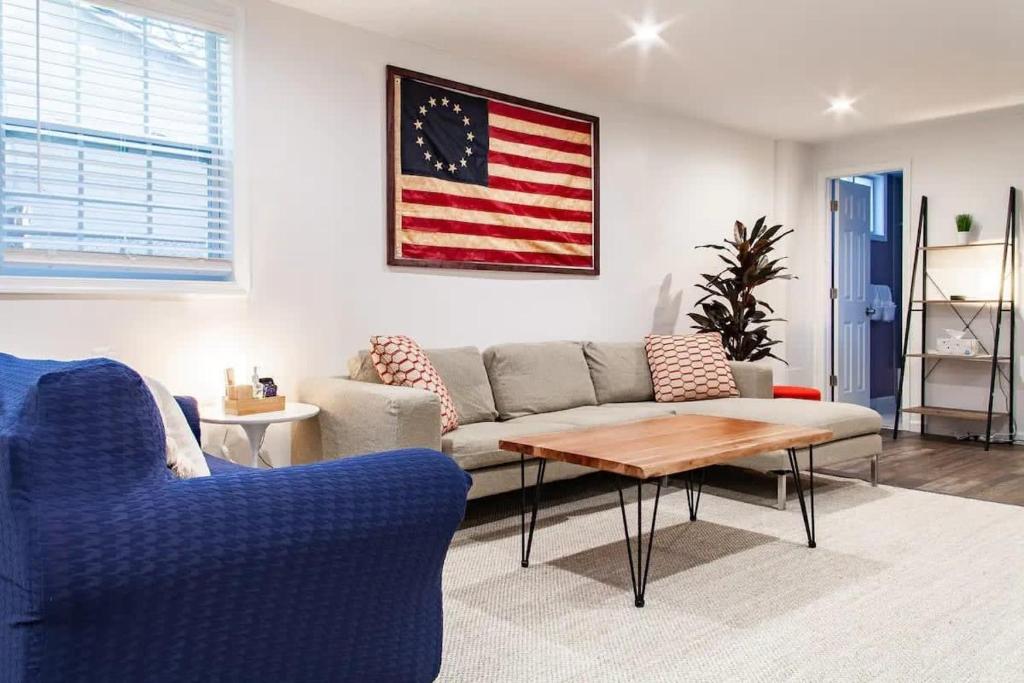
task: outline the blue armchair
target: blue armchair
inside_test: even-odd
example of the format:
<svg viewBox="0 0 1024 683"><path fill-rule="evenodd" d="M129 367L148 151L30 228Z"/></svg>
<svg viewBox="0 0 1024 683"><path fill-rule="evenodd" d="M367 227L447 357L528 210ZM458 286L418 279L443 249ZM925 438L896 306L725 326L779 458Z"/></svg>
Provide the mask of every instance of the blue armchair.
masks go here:
<svg viewBox="0 0 1024 683"><path fill-rule="evenodd" d="M449 544L464 512L469 479L451 459L430 450L407 450L277 470L250 470L211 458L212 477L183 481L171 476L165 464L163 427L156 407L139 375L121 364L103 359L75 362L25 361L0 353L0 681L15 683L34 681L430 681L438 674L442 640L441 571ZM194 402L181 401L198 435Z"/></svg>

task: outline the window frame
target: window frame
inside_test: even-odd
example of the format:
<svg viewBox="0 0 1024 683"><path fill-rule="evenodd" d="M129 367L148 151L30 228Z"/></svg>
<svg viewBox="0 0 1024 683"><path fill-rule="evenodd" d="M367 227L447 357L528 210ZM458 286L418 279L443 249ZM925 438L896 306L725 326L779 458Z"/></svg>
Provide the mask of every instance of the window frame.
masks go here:
<svg viewBox="0 0 1024 683"><path fill-rule="evenodd" d="M238 103L242 87L241 55L242 51L241 16L236 14L233 29L204 29L219 33L231 41L232 57L230 67L232 104L222 121L230 123L232 131L230 190L231 231L229 256L232 269L229 277L220 280L179 277L172 278L144 277L60 276L0 274L0 294L11 294L75 296L99 296L120 295L164 298L177 296L208 295L228 296L247 295L251 287L251 260L245 208L247 203L239 149L240 109ZM112 147L119 142L138 143L165 148L168 155L194 158L215 155L218 149L214 144L208 147L166 139L118 133L52 122L39 125L44 134L48 131L81 134L98 140L109 139ZM0 116L0 126L36 127L36 120ZM176 22L186 26L193 25L187 17L177 17L161 14L148 14L163 21ZM6 201L5 195L0 191L0 216Z"/></svg>

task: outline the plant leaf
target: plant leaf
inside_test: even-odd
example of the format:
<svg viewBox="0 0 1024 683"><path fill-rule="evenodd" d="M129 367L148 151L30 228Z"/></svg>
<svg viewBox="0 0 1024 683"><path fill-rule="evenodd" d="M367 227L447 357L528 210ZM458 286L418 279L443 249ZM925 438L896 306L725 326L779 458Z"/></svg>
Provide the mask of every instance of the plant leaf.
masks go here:
<svg viewBox="0 0 1024 683"><path fill-rule="evenodd" d="M784 320L774 317L775 311L771 305L758 299L754 293L757 288L775 280L795 280L785 264L787 256L771 257L776 245L794 231L781 225L767 226L767 217L761 216L749 230L741 221L734 222L732 239L725 239L719 244L702 245L697 248L713 249L726 267L716 274L699 274L702 281L694 285L703 293L694 306L698 311L687 315L693 323L692 329L720 334L728 357L733 360L757 360L773 358L786 363L773 352L781 342L770 338L770 325Z"/></svg>

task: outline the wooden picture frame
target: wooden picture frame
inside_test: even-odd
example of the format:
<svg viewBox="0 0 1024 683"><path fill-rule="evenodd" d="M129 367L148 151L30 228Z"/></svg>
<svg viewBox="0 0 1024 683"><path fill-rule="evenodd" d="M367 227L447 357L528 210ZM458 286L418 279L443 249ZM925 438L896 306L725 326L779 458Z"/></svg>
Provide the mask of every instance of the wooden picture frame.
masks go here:
<svg viewBox="0 0 1024 683"><path fill-rule="evenodd" d="M414 71L389 65L386 68L386 133L387 213L386 228L387 262L388 266L519 272L600 276L600 134L598 117ZM459 261L424 258L403 258L397 254L398 202L397 173L401 171L401 134L397 129L401 122L396 107L398 102L397 91L403 79L408 79L477 97L523 107L590 124L592 228L591 235L592 253L590 267L570 267L555 265L492 263L477 261Z"/></svg>

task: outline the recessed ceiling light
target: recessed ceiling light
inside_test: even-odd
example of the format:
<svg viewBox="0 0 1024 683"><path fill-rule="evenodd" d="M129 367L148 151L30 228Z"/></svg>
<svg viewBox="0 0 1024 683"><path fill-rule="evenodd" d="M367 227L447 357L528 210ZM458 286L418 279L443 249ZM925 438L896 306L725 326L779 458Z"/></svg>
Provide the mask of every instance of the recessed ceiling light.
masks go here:
<svg viewBox="0 0 1024 683"><path fill-rule="evenodd" d="M620 19L630 32L630 36L616 45L615 49L633 46L640 55L644 56L656 49L663 50L671 53L672 49L663 36L666 30L682 18L680 16L664 17L656 19L650 12L635 18L619 14Z"/></svg>
<svg viewBox="0 0 1024 683"><path fill-rule="evenodd" d="M665 25L656 23L649 19L646 19L640 22L636 22L632 23L633 37L633 41L642 45L650 45L660 41L660 33Z"/></svg>
<svg viewBox="0 0 1024 683"><path fill-rule="evenodd" d="M839 114L851 112L855 101L853 99L846 97L836 97L829 100L830 105L826 112Z"/></svg>

